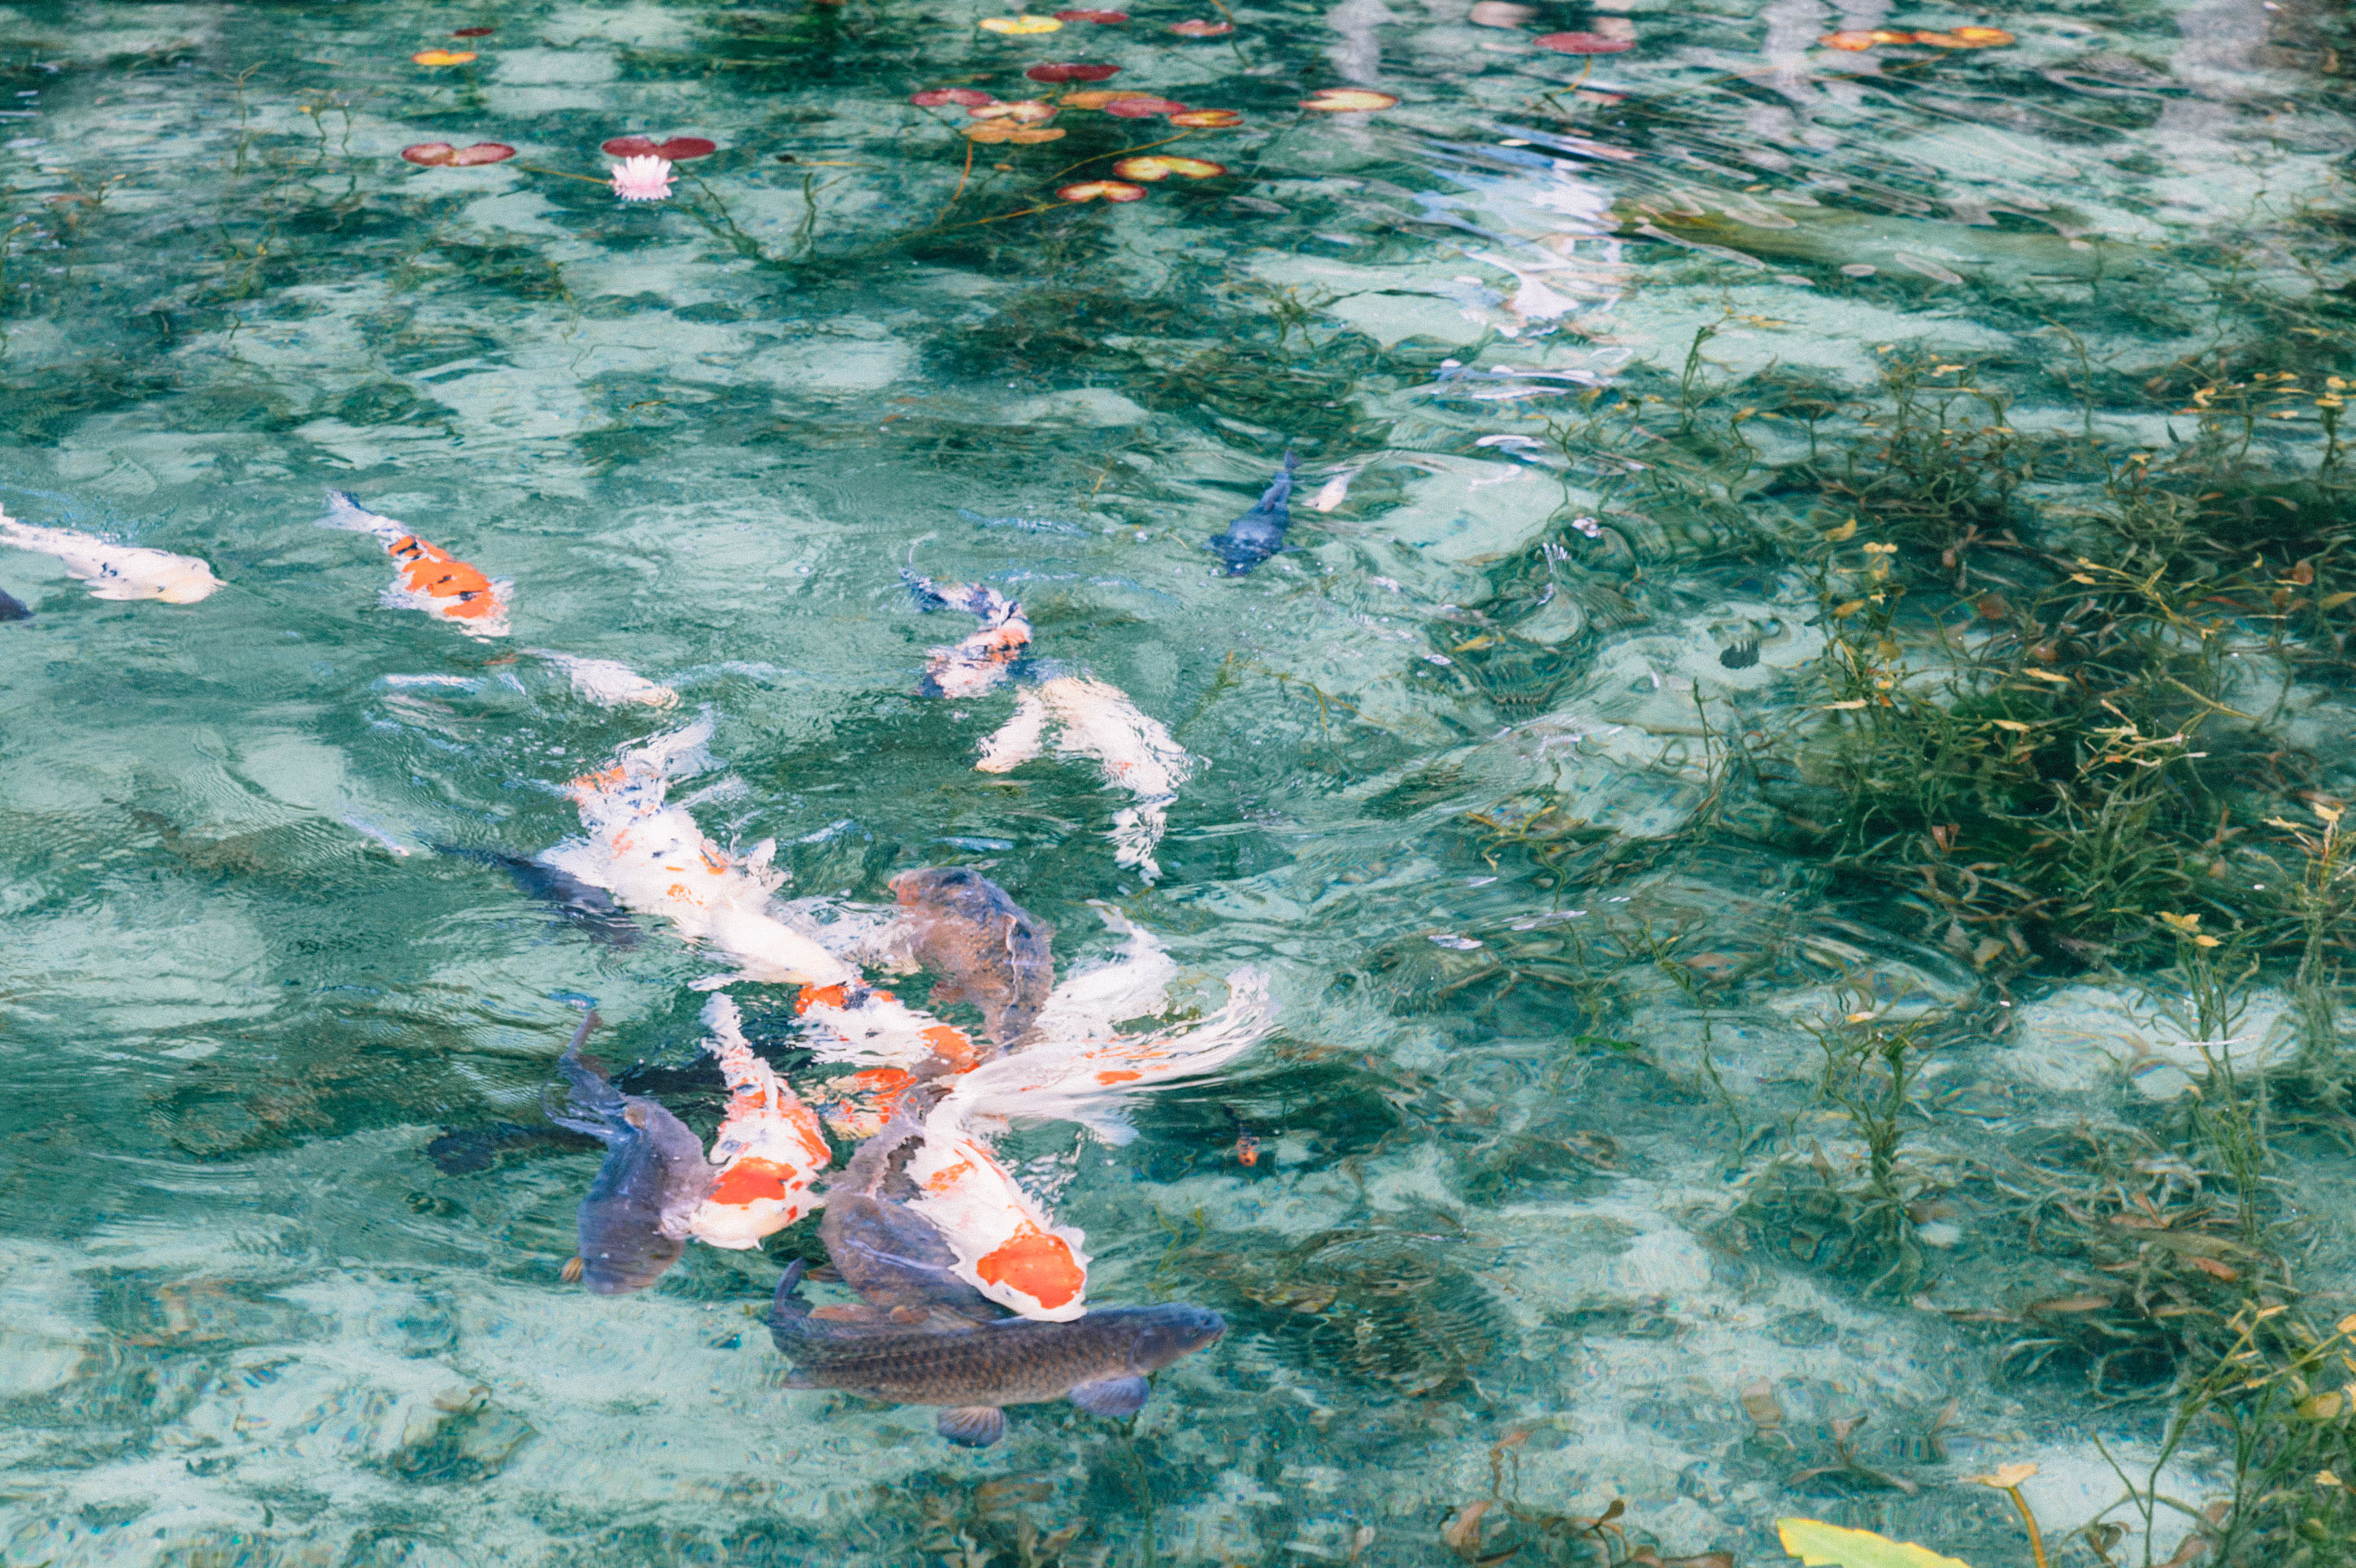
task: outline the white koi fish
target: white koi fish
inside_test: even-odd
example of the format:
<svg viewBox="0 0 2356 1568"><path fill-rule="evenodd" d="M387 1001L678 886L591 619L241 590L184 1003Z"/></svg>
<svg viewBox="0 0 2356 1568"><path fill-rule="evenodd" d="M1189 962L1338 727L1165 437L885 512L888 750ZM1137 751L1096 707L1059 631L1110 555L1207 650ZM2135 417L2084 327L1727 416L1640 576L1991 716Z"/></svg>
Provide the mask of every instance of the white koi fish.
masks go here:
<svg viewBox="0 0 2356 1568"><path fill-rule="evenodd" d="M901 1002L892 993L854 979L848 983L805 987L797 1000L797 1011L819 1061L907 1070L927 1069L934 1076L967 1071L981 1059L971 1039L962 1030L932 1015Z"/></svg>
<svg viewBox="0 0 2356 1568"><path fill-rule="evenodd" d="M453 623L468 635L481 638L504 637L509 634L509 613L514 585L507 580L490 580L479 569L418 538L405 524L364 509L348 492L328 492L328 515L319 520L323 528L368 533L378 539L397 563L395 581L381 596L389 607L419 610Z"/></svg>
<svg viewBox="0 0 2356 1568"><path fill-rule="evenodd" d="M1119 688L1086 676L1062 676L1019 693L1017 711L1000 730L982 741L977 771L1003 773L1040 755L1049 728L1056 730L1058 754L1095 758L1106 786L1124 789L1136 797L1136 804L1115 813L1112 834L1118 864L1135 868L1149 883L1161 874L1153 852L1167 828L1167 809L1193 771L1194 761L1159 721L1142 713Z"/></svg>
<svg viewBox="0 0 2356 1568"><path fill-rule="evenodd" d="M1005 1168L980 1137L965 1127L945 1103L926 1118L924 1141L910 1159L905 1172L917 1189L907 1206L941 1233L955 1255L954 1272L986 1296L1031 1319L1066 1322L1084 1315L1087 1257L1083 1232L1057 1224Z"/></svg>
<svg viewBox="0 0 2356 1568"><path fill-rule="evenodd" d="M617 661L585 658L536 647L524 651L550 664L567 677L575 695L602 708L610 709L635 703L661 712L678 706L679 693L669 687L647 679Z"/></svg>
<svg viewBox="0 0 2356 1568"><path fill-rule="evenodd" d="M0 515L0 543L59 558L70 576L89 584L93 598L115 601L155 600L172 604L191 604L201 601L226 585L202 560L152 549L121 545L71 530L31 525Z"/></svg>
<svg viewBox="0 0 2356 1568"><path fill-rule="evenodd" d="M697 722L624 751L612 767L572 781L570 790L578 804L587 837L567 840L540 856L539 862L605 891L633 912L668 917L686 942L715 950L741 966L736 974L696 982L704 990L735 980L825 986L856 979L857 971L772 912L772 894L785 878L769 866L776 844L766 839L741 858L730 856L703 835L687 807L666 803L671 774L710 764L703 746L712 730L708 714Z"/></svg>
<svg viewBox="0 0 2356 1568"><path fill-rule="evenodd" d="M1151 934L1133 925L1117 908L1099 901L1092 904L1109 930L1125 939L1119 960L1101 963L1067 976L1051 991L1031 1029L1029 1050L1110 1038L1119 1021L1162 1014L1168 1007L1168 986L1178 977L1177 966Z"/></svg>
<svg viewBox="0 0 2356 1568"><path fill-rule="evenodd" d="M1134 1137L1119 1103L1130 1094L1205 1077L1227 1064L1273 1032L1275 1014L1265 975L1248 966L1228 976L1229 1000L1206 1018L1136 1036L1103 1035L1042 1041L989 1062L954 1081L939 1108L970 1125L991 1118L1053 1119L1076 1122L1110 1144L1124 1144Z"/></svg>
<svg viewBox="0 0 2356 1568"><path fill-rule="evenodd" d="M688 1233L712 1245L739 1250L756 1248L761 1239L793 1223L819 1206L809 1189L832 1156L816 1115L753 1051L742 1031L742 1016L733 997L719 994L709 1001L701 1018L711 1035L705 1046L717 1060L732 1095L709 1157L720 1168L709 1195L688 1219Z"/></svg>

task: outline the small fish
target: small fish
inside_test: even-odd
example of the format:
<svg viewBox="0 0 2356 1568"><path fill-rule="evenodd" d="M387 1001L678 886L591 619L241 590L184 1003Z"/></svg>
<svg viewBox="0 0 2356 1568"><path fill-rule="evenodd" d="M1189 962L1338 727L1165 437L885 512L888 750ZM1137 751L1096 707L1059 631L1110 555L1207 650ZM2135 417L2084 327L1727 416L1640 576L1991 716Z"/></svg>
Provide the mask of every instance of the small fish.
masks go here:
<svg viewBox="0 0 2356 1568"><path fill-rule="evenodd" d="M1016 1318L973 1324L938 1314L926 1326L858 1320L873 1309L812 1309L798 1293L805 1264L796 1259L780 1282L769 1317L774 1340L797 1368L787 1386L842 1390L907 1404L942 1406L937 1424L944 1436L960 1446L988 1447L1003 1435L1003 1406L1067 1399L1080 1409L1108 1417L1127 1417L1141 1408L1149 1391L1146 1377L1216 1341L1226 1329L1223 1317L1208 1309L1179 1304L1102 1310L1068 1322L1043 1323Z"/></svg>
<svg viewBox="0 0 2356 1568"><path fill-rule="evenodd" d="M481 1128L445 1128L424 1147L423 1154L441 1172L450 1175L469 1174L489 1168L501 1150L520 1147L540 1147L573 1151L589 1147L589 1141L569 1132L547 1127L530 1127L500 1121Z"/></svg>
<svg viewBox="0 0 2356 1568"><path fill-rule="evenodd" d="M1049 533L1085 537L1088 530L1077 525L1053 519L1015 517L991 517L963 508L958 508L958 516L978 527L996 528L1007 528L1033 533Z"/></svg>
<svg viewBox="0 0 2356 1568"><path fill-rule="evenodd" d="M953 608L975 615L980 624L978 630L950 647L937 647L931 650L920 691L925 696L961 699L981 695L1004 680L1031 641L1032 628L1019 603L980 584L939 583L904 567L900 574L920 613Z"/></svg>
<svg viewBox="0 0 2356 1568"><path fill-rule="evenodd" d="M1760 642L1755 636L1740 638L1719 653L1719 661L1722 667L1730 669L1743 669L1758 665L1760 656Z"/></svg>
<svg viewBox="0 0 2356 1568"><path fill-rule="evenodd" d="M89 583L92 597L113 601L155 600L175 604L197 603L225 585L203 560L162 550L113 544L87 534L26 524L0 514L0 543L57 557L71 578Z"/></svg>
<svg viewBox="0 0 2356 1568"><path fill-rule="evenodd" d="M31 618L31 612L27 607L4 591L0 591L0 623L26 620Z"/></svg>
<svg viewBox="0 0 2356 1568"><path fill-rule="evenodd" d="M1347 469L1330 476L1309 501L1310 508L1321 514L1331 513L1345 500L1352 484L1360 470Z"/></svg>
<svg viewBox="0 0 2356 1568"><path fill-rule="evenodd" d="M561 916L599 944L625 950L637 946L645 935L604 890L560 869L536 860L495 850L436 843L433 848L437 855L473 861L503 871L524 895L552 905Z"/></svg>
<svg viewBox="0 0 2356 1568"><path fill-rule="evenodd" d="M1259 1157L1260 1143L1257 1136L1248 1130L1239 1133L1234 1149L1237 1163L1248 1168L1256 1166Z"/></svg>
<svg viewBox="0 0 2356 1568"><path fill-rule="evenodd" d="M598 1021L594 1011L586 1016L559 1063L571 1084L576 1108L595 1115L594 1122L549 1114L555 1125L601 1139L608 1152L578 1212L581 1277L594 1294L623 1295L650 1286L682 1254L691 1216L712 1191L715 1174L696 1135L655 1100L618 1093L605 1078L580 1058L578 1051Z"/></svg>
<svg viewBox="0 0 2356 1568"><path fill-rule="evenodd" d="M1193 772L1194 761L1162 723L1142 712L1119 688L1087 676L1065 674L1018 693L1015 715L980 743L977 772L1007 773L1041 754L1051 727L1055 730L1058 754L1095 758L1104 784L1130 792L1135 803L1114 813L1111 834L1118 865L1138 869L1144 881L1154 882L1162 872L1153 854L1167 827L1169 807Z"/></svg>
<svg viewBox="0 0 2356 1568"><path fill-rule="evenodd" d="M940 976L929 1002L937 1008L956 1000L970 1003L983 1013L985 1036L1001 1050L1012 1050L1029 1032L1055 984L1050 927L1021 909L1001 888L977 871L959 867L902 871L890 881L911 933L910 954L922 967Z"/></svg>
<svg viewBox="0 0 2356 1568"><path fill-rule="evenodd" d="M1242 576L1285 548L1284 538L1290 524L1289 499L1298 462L1296 454L1288 449L1281 467L1255 507L1230 523L1226 529L1208 541L1205 548L1222 559L1230 576Z"/></svg>
<svg viewBox="0 0 2356 1568"><path fill-rule="evenodd" d="M394 584L384 592L383 602L391 607L416 609L455 623L470 635L487 638L508 636L512 582L490 580L478 569L417 538L402 522L365 510L348 492L328 492L328 515L320 520L321 527L372 534L399 564Z"/></svg>

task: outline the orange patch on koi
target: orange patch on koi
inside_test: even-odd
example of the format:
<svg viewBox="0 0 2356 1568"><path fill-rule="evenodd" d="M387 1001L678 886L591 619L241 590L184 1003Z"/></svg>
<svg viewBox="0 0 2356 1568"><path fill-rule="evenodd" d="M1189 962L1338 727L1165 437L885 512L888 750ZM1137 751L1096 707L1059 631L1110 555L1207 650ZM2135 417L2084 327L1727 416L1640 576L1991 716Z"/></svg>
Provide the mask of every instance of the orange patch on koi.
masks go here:
<svg viewBox="0 0 2356 1568"><path fill-rule="evenodd" d="M1068 1244L1025 1221L1018 1227L1012 1239L977 1262L976 1272L985 1282L1020 1291L1050 1309L1058 1308L1076 1298L1087 1277L1073 1258Z"/></svg>
<svg viewBox="0 0 2356 1568"><path fill-rule="evenodd" d="M712 1202L723 1205L745 1204L762 1199L783 1200L790 1195L787 1178L798 1173L775 1161L749 1156L739 1160L719 1176L709 1197Z"/></svg>

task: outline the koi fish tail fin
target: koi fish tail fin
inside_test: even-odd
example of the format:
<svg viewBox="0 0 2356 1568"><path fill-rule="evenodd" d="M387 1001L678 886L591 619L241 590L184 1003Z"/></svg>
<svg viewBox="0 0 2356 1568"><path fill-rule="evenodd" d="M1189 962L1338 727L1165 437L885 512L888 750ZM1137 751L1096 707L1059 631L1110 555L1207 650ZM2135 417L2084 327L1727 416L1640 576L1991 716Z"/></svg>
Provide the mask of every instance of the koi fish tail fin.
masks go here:
<svg viewBox="0 0 2356 1568"><path fill-rule="evenodd" d="M408 532L402 525L363 508L350 493L340 491L328 491L327 495L327 512L316 521L319 527L383 536L389 532L400 534Z"/></svg>
<svg viewBox="0 0 2356 1568"><path fill-rule="evenodd" d="M798 1258L788 1264L773 1296L768 1320L773 1326L808 1317L811 1309L798 1291L807 1265L804 1260Z"/></svg>

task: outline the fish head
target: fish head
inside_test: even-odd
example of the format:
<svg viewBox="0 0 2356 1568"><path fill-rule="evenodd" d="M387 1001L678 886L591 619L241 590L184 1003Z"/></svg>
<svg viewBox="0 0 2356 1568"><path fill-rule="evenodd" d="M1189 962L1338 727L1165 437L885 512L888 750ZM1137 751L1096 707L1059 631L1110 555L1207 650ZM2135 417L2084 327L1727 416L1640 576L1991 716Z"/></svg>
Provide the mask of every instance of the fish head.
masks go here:
<svg viewBox="0 0 2356 1568"><path fill-rule="evenodd" d="M1183 1304L1172 1304L1152 1308L1141 1317L1129 1352L1132 1369L1140 1373L1161 1370L1216 1341L1226 1330L1225 1319L1216 1311Z"/></svg>
<svg viewBox="0 0 2356 1568"><path fill-rule="evenodd" d="M889 884L901 906L913 908L935 901L952 899L978 889L985 880L976 872L961 867L919 869L902 872L892 878Z"/></svg>
<svg viewBox="0 0 2356 1568"><path fill-rule="evenodd" d="M191 604L201 601L227 584L213 574L208 566L201 562L190 561L186 569L175 571L163 581L153 596L164 603L175 604Z"/></svg>

